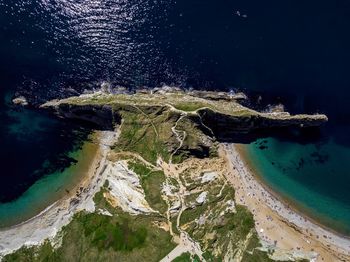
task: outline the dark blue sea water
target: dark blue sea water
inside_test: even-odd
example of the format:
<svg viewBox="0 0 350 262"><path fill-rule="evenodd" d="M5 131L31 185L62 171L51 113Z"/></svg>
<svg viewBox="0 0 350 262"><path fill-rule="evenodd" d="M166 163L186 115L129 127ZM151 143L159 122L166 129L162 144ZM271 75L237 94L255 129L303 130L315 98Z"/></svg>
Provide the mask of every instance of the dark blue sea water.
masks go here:
<svg viewBox="0 0 350 262"><path fill-rule="evenodd" d="M287 136L267 139L267 148L262 150L254 143L247 146L251 156L260 165L261 175L270 186L317 215L341 221L341 232L350 227L350 194L347 187L350 183L350 111L348 104L350 97L350 2L346 0L272 1L196 0L51 0L0 0L0 96L0 142L1 180L0 201L4 202L20 198L32 184L52 171L39 172L47 159L56 159L70 150L69 142L75 137L71 127L34 111L18 111L5 104L5 98L16 92L27 96L30 101L37 103L53 97L74 95L86 89L96 88L103 81L130 88L149 87L165 85L220 90L239 89L250 94L252 104L260 109L270 103L283 102L291 112L320 112L329 114L330 122L320 130L309 132L292 132ZM328 205L315 205L315 198L328 201ZM301 196L300 191L313 193ZM31 135L21 135L18 130ZM335 210L334 205L343 207Z"/></svg>

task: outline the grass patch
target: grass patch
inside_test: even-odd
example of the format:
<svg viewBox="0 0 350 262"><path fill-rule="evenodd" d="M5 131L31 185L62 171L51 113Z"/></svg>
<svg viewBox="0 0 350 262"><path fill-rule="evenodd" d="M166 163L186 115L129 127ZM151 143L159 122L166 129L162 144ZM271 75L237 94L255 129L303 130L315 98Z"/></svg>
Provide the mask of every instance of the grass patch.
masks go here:
<svg viewBox="0 0 350 262"><path fill-rule="evenodd" d="M191 208L187 209L184 211L183 212L180 219L180 225L183 225L196 220L202 214L204 214L208 207L208 204L205 203L203 204L194 208Z"/></svg>
<svg viewBox="0 0 350 262"><path fill-rule="evenodd" d="M11 254L5 256L2 260L2 261L7 262L16 262L20 261L27 262L51 261L60 261L60 256L54 250L50 242L46 241L44 244L39 247L23 247Z"/></svg>
<svg viewBox="0 0 350 262"><path fill-rule="evenodd" d="M233 214L229 213L220 218L220 222L216 223L216 225L212 228L217 231L217 233L221 235L225 235L230 231L234 232L234 239L238 240L245 239L245 238L250 231L250 230L254 228L254 222L253 215L249 212L247 208L239 205L237 205L236 208L237 213Z"/></svg>
<svg viewBox="0 0 350 262"><path fill-rule="evenodd" d="M152 208L157 209L160 213L164 214L168 207L161 194L162 185L165 181L165 174L161 171L153 171L145 165L139 161L133 161L129 163L129 168L139 175L141 180L141 184L144 190L145 194L145 198Z"/></svg>
<svg viewBox="0 0 350 262"><path fill-rule="evenodd" d="M251 253L245 252L242 258L242 261L249 262L272 262L275 260L270 259L268 256L267 252L262 251L257 249L256 249Z"/></svg>
<svg viewBox="0 0 350 262"><path fill-rule="evenodd" d="M205 260L209 262L218 262L222 260L220 260L213 255L213 254L208 251L207 251L202 254L202 255Z"/></svg>
<svg viewBox="0 0 350 262"><path fill-rule="evenodd" d="M174 103L173 105L176 109L181 110L187 112L192 112L197 110L201 108L208 107L209 107L209 104L204 103L200 102L176 102L178 103Z"/></svg>
<svg viewBox="0 0 350 262"><path fill-rule="evenodd" d="M118 152L128 151L137 153L146 160L155 165L158 158L161 157L164 161L168 162L172 153L178 148L179 142L174 134L172 130L180 116L180 113L172 111L167 107L155 106L127 106L115 105L113 110L119 113L123 121L121 128L121 132L118 141L114 146L113 149ZM192 119L193 116L183 117L179 122L176 129L182 134L184 130L186 134L183 145L172 158L173 163L180 163L191 156L205 157L209 156L210 152L209 146L202 141L207 141L206 135L201 131L201 127L196 118Z"/></svg>
<svg viewBox="0 0 350 262"><path fill-rule="evenodd" d="M154 222L164 221L164 219L156 216L132 216L118 209L112 208L103 197L103 190L95 198L98 208L104 208L114 215L112 216L106 216L94 213L89 213L81 212L75 215L71 223L62 229L62 245L57 249L53 249L50 243L46 241L43 245L36 247L23 247L14 253L4 257L3 261L21 261L25 262L30 261L100 261L133 261L137 262L142 261L159 261L171 251L176 245L172 242L172 238L169 233L154 225Z"/></svg>
<svg viewBox="0 0 350 262"><path fill-rule="evenodd" d="M121 113L124 120L123 124L121 128L121 133L117 143L114 147L115 150L120 151L128 151L137 153L145 159L155 165L159 156L165 161L169 160L172 148L175 147L176 142L172 136L171 127L176 119L172 120L172 118L168 119L166 113L157 111L147 114L143 114L134 108L132 112L128 111L122 111ZM171 143L173 141L174 143L173 147Z"/></svg>
<svg viewBox="0 0 350 262"><path fill-rule="evenodd" d="M180 235L180 232L177 227L177 218L178 216L177 215L170 218L171 222L173 233L177 235Z"/></svg>
<svg viewBox="0 0 350 262"><path fill-rule="evenodd" d="M83 215L78 216L78 221L77 222L81 224L84 230L85 237L91 239L91 244L96 247L100 250L112 248L116 251L132 251L133 249L142 247L144 245L148 232L145 226L141 226L134 229L130 227L128 220L125 216L119 221L114 222L113 219L108 216L104 216L93 213L89 214Z"/></svg>
<svg viewBox="0 0 350 262"><path fill-rule="evenodd" d="M171 261L174 262L192 262L191 255L189 252L185 252L187 253L183 253L179 256L173 260Z"/></svg>
<svg viewBox="0 0 350 262"><path fill-rule="evenodd" d="M218 258L222 258L229 245L233 245L233 249L236 249L239 242L245 239L250 232L254 229L254 222L252 214L245 207L238 205L236 207L236 213L229 213L221 214L225 209L225 202L229 199L234 199L234 191L231 187L225 186L220 197L213 197L213 193L217 194L220 190L221 186L217 185L209 189L209 194L208 201L202 205L183 211L181 218L181 225L189 224L186 230L192 238L199 242L206 252L207 256L206 260L211 261L222 261ZM197 219L203 214L207 219L200 225L194 223L189 223ZM255 247L259 245L258 239L257 242L252 243L250 246L250 251L255 251ZM210 255L220 250L216 257Z"/></svg>
<svg viewBox="0 0 350 262"><path fill-rule="evenodd" d="M196 255L192 255L188 252L184 252L186 253L183 253L179 256L173 260L171 261L174 262L201 262L200 258Z"/></svg>

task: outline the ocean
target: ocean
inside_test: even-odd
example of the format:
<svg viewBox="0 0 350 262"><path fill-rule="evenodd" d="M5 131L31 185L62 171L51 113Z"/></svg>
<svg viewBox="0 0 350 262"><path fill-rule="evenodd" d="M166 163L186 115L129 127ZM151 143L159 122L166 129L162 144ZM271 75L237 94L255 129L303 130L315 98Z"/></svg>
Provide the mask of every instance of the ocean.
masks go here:
<svg viewBox="0 0 350 262"><path fill-rule="evenodd" d="M350 179L349 165L350 161L350 111L348 104L350 97L350 36L348 32L350 25L350 2L346 0L277 1L191 0L96 0L92 1L72 0L0 0L0 161L2 169L0 173L0 201L5 208L8 203L14 203L33 191L33 186L50 177L58 177L76 164L77 159L89 131L31 109L18 109L9 104L13 95L24 94L32 104L39 104L47 99L75 95L87 89L98 88L103 81L132 89L167 85L188 88L218 90L238 90L248 93L250 105L258 109L264 109L268 104L283 103L291 113L326 113L331 121L319 130L290 131L287 135L275 134L271 137L265 137L246 145L248 153L260 171L258 175L272 188L323 223L345 234L350 233L350 193L347 189ZM57 185L66 183L57 178Z"/></svg>

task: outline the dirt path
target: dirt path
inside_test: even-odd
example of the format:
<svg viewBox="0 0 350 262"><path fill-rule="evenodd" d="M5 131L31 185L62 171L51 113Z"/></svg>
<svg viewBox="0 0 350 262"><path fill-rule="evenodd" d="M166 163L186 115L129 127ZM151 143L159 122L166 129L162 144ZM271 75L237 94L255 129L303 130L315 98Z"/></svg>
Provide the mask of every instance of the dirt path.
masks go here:
<svg viewBox="0 0 350 262"><path fill-rule="evenodd" d="M139 111L140 111L141 115L142 114L151 121L151 124L154 130L157 137L159 137L159 135L157 129L154 124L152 119L148 116L149 115L145 113L137 106L132 106Z"/></svg>
<svg viewBox="0 0 350 262"><path fill-rule="evenodd" d="M162 169L154 165L148 161L146 160L138 154L136 153L125 151L121 151L123 152L111 152L110 154L110 158L121 156L127 156L135 158L139 160L145 164L146 166L150 167L154 170L162 170Z"/></svg>
<svg viewBox="0 0 350 262"><path fill-rule="evenodd" d="M174 126L171 129L174 134L175 134L176 138L179 142L179 146L172 153L170 157L169 163L171 163L173 157L177 152L182 147L187 134L185 131L182 131L182 138L181 135L179 133L180 131L176 129L178 124L186 115L187 114L182 114L176 122Z"/></svg>

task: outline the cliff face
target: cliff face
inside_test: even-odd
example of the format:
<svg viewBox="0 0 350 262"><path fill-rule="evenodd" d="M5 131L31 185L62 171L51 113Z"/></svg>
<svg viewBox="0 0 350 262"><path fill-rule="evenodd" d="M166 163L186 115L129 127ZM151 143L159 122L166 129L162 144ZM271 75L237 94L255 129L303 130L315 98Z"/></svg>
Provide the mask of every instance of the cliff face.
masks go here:
<svg viewBox="0 0 350 262"><path fill-rule="evenodd" d="M115 125L120 123L120 117L118 114L114 114L113 111L112 106L106 105L78 105L66 103L63 103L56 106L48 107L48 109L52 111L60 117L74 120L78 120L86 122L94 126L99 129L112 130L114 129Z"/></svg>
<svg viewBox="0 0 350 262"><path fill-rule="evenodd" d="M100 213L78 214L64 230L62 244L57 254L72 257L72 247L85 246L92 250L97 250L100 256L111 257L115 260L125 260L125 255L132 260L137 260L140 256L145 257L146 250L164 257L175 247L172 246L162 254L164 247L157 244L172 240L185 241L181 246L189 246L199 255L214 261L230 260L249 261L270 261L269 255L274 250L263 251L255 226L253 215L235 199L235 192L229 183L236 184L234 180L228 180L232 168L221 150L217 150L217 142L226 141L231 137L249 133L257 129L292 126L306 127L320 125L328 120L325 115L303 115L291 116L286 112L268 113L261 113L242 106L238 102L241 98L235 99L225 94L201 93L192 94L182 93L169 93L125 95L117 95L95 94L48 102L41 107L51 110L61 117L85 121L103 129L114 129L118 124L118 138L108 150L108 157L101 166L103 172L99 173L97 181L101 180L101 191L93 198L96 209ZM113 236L92 241L92 236L110 236L111 228L115 231L125 228L123 220L127 220L134 230L127 229L128 235L139 239L138 232L145 232L151 236L144 239L141 246L120 252L115 246L122 241L129 244L128 239L114 240ZM86 252L77 252L76 257L83 261L86 257ZM80 189L78 197L85 190ZM80 233L87 230L89 234ZM24 249L25 254L30 253Z"/></svg>
<svg viewBox="0 0 350 262"><path fill-rule="evenodd" d="M214 99L204 99L205 96L197 97L184 93L166 94L107 95L99 93L94 95L75 97L58 101L53 101L46 103L42 107L52 110L61 117L86 121L102 129L112 129L124 119L131 125L145 125L151 123L156 130L167 138L170 152L175 149L171 144L176 144L176 140L182 139L184 143L180 150L190 153L208 155L212 140L224 141L238 134L247 134L255 130L293 126L302 128L307 127L318 126L328 121L327 116L323 115L291 115L286 112L263 113L252 110L241 105L235 100L221 99L222 95ZM186 129L187 137L182 137L181 132ZM170 130L159 129L163 124ZM211 98L214 93L210 93Z"/></svg>
<svg viewBox="0 0 350 262"><path fill-rule="evenodd" d="M237 134L247 134L255 130L271 128L292 127L298 127L302 128L319 126L328 121L327 117L324 115L299 115L291 116L287 113L247 113L240 115L231 115L225 114L208 109L203 109L198 111L204 124L210 128L218 139L225 139Z"/></svg>

